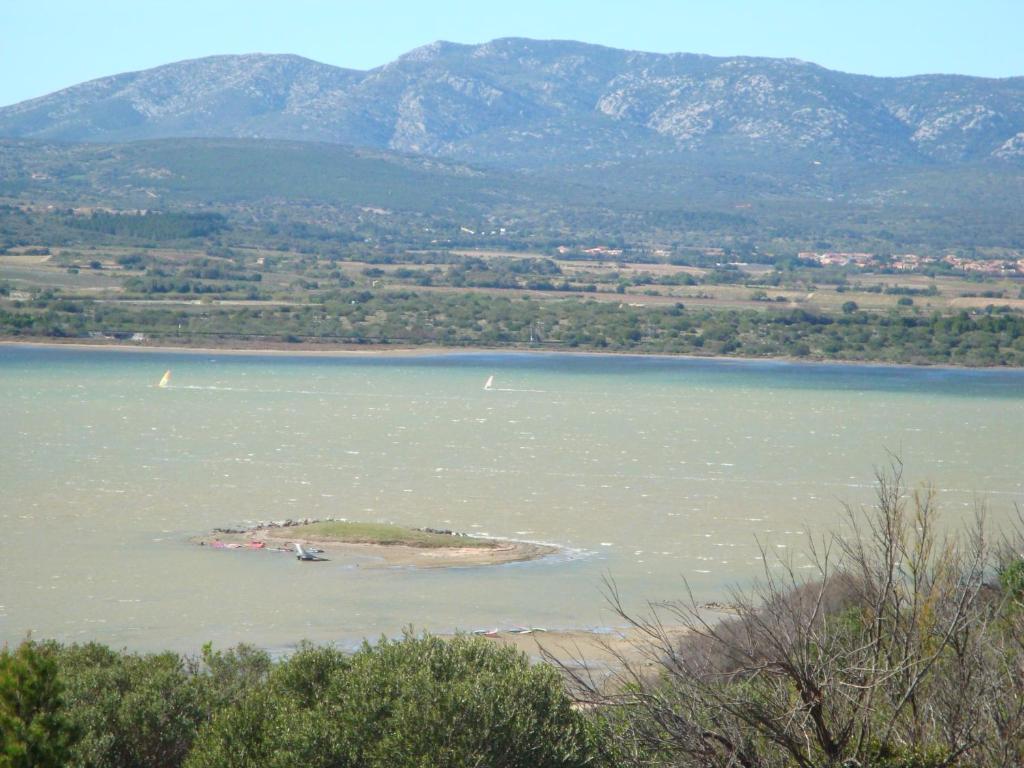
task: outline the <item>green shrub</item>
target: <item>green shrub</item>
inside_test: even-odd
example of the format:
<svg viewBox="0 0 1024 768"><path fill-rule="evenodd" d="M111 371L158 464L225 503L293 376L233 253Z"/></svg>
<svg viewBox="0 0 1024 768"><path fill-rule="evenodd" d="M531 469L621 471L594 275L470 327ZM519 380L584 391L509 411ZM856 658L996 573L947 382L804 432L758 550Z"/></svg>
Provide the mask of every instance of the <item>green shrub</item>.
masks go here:
<svg viewBox="0 0 1024 768"><path fill-rule="evenodd" d="M1001 568L999 572L999 578L1000 584L1007 597L1015 601L1021 601L1024 597L1024 558L1017 558L1007 565Z"/></svg>
<svg viewBox="0 0 1024 768"><path fill-rule="evenodd" d="M269 691L253 691L239 706L221 710L203 731L187 764L191 768L247 768L253 766L450 766L494 765L529 768L592 765L598 755L598 736L594 725L572 707L557 673L547 666L531 666L526 656L511 648L499 648L482 639L461 637L448 641L435 638L406 636L403 640L365 646L348 660L323 649L304 649L276 669Z"/></svg>
<svg viewBox="0 0 1024 768"><path fill-rule="evenodd" d="M89 644L84 646L52 647L65 684L69 716L83 736L74 749L71 765L93 768L175 768L181 765L209 711L208 696L201 678L196 676L181 657L172 653L144 655L115 652L105 646Z"/></svg>
<svg viewBox="0 0 1024 768"><path fill-rule="evenodd" d="M61 682L58 678L58 669L53 657L33 642L25 641L13 652L4 647L0 652L0 768L62 768L67 765L77 731L67 718Z"/></svg>

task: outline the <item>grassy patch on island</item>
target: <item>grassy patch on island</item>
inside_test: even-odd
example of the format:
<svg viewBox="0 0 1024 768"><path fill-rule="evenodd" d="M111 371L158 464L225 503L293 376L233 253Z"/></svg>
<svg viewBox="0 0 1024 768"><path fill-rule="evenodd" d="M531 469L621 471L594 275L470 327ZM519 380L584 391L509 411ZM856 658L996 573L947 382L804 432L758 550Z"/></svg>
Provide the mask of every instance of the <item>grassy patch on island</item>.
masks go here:
<svg viewBox="0 0 1024 768"><path fill-rule="evenodd" d="M390 524L334 521L323 521L281 530L290 538L296 538L343 543L365 543L383 545L399 545L428 548L467 547L489 548L497 545L495 541L449 534L427 532Z"/></svg>

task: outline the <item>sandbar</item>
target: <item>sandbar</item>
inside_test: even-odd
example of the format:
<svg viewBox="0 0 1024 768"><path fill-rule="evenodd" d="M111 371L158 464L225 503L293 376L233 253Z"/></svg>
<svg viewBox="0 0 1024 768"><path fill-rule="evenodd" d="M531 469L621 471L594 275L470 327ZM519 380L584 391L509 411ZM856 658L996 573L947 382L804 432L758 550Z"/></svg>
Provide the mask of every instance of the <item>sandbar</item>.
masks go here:
<svg viewBox="0 0 1024 768"><path fill-rule="evenodd" d="M318 554L330 561L350 562L362 568L400 567L429 568L484 566L533 560L558 553L559 548L553 545L511 540L483 538L454 534L458 539L443 547L416 546L398 543L344 542L302 533L299 526L269 525L237 530L215 530L209 534L192 537L191 543L216 549L276 555L295 555L294 544L297 543L306 549L319 550Z"/></svg>

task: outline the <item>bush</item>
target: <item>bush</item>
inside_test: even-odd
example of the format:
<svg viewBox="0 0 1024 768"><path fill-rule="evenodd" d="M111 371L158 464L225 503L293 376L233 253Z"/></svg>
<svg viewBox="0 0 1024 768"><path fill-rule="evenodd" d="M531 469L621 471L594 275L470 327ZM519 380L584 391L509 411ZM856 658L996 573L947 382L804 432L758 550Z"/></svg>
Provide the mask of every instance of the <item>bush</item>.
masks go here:
<svg viewBox="0 0 1024 768"><path fill-rule="evenodd" d="M999 579L1001 587L1011 601L1024 601L1024 557L1017 557L1015 560L999 569Z"/></svg>
<svg viewBox="0 0 1024 768"><path fill-rule="evenodd" d="M62 686L54 659L33 642L25 641L13 652L4 647L0 652L0 768L61 768L68 764L71 749L76 737L76 730L67 718Z"/></svg>
<svg viewBox="0 0 1024 768"><path fill-rule="evenodd" d="M348 660L323 649L304 649L278 667L268 689L254 691L236 707L222 710L202 733L187 764L191 768L223 768L249 766L464 766L495 765L528 768L590 765L597 757L598 738L592 724L572 707L557 673L549 667L531 666L525 655L513 649L497 647L482 639L461 637L448 641L430 637L416 638L408 635L402 640L365 646Z"/></svg>
<svg viewBox="0 0 1024 768"><path fill-rule="evenodd" d="M143 655L115 652L104 646L90 644L82 646L51 646L67 688L68 713L83 736L74 749L72 765L94 768L175 768L181 765L210 709L208 692L203 682L180 656L172 653Z"/></svg>

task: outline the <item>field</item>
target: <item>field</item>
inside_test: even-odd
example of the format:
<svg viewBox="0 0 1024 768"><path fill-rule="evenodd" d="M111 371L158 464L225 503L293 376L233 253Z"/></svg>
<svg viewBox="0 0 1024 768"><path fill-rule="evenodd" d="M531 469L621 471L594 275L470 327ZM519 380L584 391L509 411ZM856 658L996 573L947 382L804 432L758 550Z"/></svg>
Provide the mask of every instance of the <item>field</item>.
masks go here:
<svg viewBox="0 0 1024 768"><path fill-rule="evenodd" d="M771 307L801 308L814 312L836 313L851 300L862 310L873 312L945 313L996 306L1024 312L1024 280L1011 278L974 278L960 275L880 274L817 275L818 269L793 273L781 284L776 271L761 265L739 264L726 276L735 282L717 282L722 270L666 263L632 263L609 260L552 258L540 252L459 251L443 254L410 254L411 260L385 264L357 259L346 261L313 259L299 252L248 249L228 258L208 256L205 250L158 248L144 250L146 262L168 273L218 265L259 275L259 296L241 301L236 294L250 286L231 285L229 280L201 280L200 286L211 289L196 296L194 290L153 291L127 282L140 273L121 264L140 248L108 246L82 251L68 248L37 246L12 249L0 257L0 278L10 289L8 301L26 298L35 291L51 289L70 299L89 299L145 305L238 306L257 301L260 306L315 305L319 295L337 287L379 291L413 289L422 292L474 292L518 298L559 299L586 294L587 298L639 306L675 304L711 309L764 310ZM274 261L272 269L262 266L268 258Z"/></svg>

